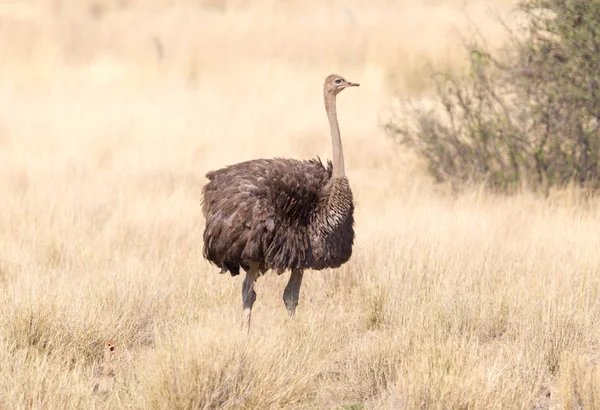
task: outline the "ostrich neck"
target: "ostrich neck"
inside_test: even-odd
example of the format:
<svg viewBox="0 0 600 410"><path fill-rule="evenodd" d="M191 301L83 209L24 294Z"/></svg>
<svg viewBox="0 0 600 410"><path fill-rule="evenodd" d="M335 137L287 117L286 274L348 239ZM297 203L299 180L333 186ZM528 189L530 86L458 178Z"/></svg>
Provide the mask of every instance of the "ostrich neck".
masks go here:
<svg viewBox="0 0 600 410"><path fill-rule="evenodd" d="M330 127L330 131L332 140L333 158L333 178L344 177L345 175L344 159L341 139L336 110L336 99L335 95L325 92L325 105Z"/></svg>

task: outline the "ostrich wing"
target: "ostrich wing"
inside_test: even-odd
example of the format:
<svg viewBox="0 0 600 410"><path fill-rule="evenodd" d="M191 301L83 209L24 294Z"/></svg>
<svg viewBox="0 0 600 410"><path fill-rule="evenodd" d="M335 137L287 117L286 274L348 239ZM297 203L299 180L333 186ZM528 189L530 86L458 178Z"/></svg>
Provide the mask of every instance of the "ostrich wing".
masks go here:
<svg viewBox="0 0 600 410"><path fill-rule="evenodd" d="M280 271L302 265L301 260L305 260L309 245L307 231L312 215L318 206L322 189L331 177L331 162L326 169L319 159L304 161L276 158L252 160L207 173L207 177L210 181L203 189L203 211L206 221L206 228L204 234L204 251L205 257L225 270L229 270L234 275L239 273L239 267L247 268L249 262L260 262L263 268L272 267Z"/></svg>

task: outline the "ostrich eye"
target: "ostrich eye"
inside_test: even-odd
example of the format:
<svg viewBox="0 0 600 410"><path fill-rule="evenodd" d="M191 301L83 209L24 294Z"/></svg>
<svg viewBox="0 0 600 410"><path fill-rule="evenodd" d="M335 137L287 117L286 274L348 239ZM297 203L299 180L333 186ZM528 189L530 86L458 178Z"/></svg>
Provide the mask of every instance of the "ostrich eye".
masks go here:
<svg viewBox="0 0 600 410"><path fill-rule="evenodd" d="M335 84L341 84L342 80L341 79L337 79L336 81L335 79Z"/></svg>

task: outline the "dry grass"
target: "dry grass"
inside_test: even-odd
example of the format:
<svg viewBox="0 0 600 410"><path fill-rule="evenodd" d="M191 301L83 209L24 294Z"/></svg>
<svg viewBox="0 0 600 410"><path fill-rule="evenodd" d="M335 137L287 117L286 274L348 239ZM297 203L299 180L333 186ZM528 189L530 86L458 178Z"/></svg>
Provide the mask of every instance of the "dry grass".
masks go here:
<svg viewBox="0 0 600 410"><path fill-rule="evenodd" d="M464 28L458 1L293 1L225 2L103 0L77 2L32 0L0 5L0 106L0 305L0 408L391 408L600 408L600 279L598 264L600 205L573 192L559 192L545 201L526 194L510 198L491 197L476 191L453 199L438 193L411 157L396 151L379 128L393 87L404 93L427 91L421 63L426 56L440 65L462 62L451 34L452 24ZM357 200L357 239L353 259L338 271L310 272L304 281L298 316L289 322L281 298L287 277L270 275L258 281L252 334L247 338L240 332L242 279L221 276L201 258L203 222L198 201L206 170L258 156L331 157L320 87L324 76L335 71L363 85L342 94L338 103L349 173ZM120 350L116 388L103 398L92 394L92 370L101 358L103 341L114 338ZM490 20L478 2L469 9L478 22ZM499 29L489 26L488 35L500 42Z"/></svg>

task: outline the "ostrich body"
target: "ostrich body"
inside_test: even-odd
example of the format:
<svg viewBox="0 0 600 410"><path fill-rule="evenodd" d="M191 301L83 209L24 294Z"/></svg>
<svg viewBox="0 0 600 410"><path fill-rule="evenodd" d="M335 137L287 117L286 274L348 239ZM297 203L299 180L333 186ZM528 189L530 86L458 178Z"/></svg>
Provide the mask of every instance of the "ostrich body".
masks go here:
<svg viewBox="0 0 600 410"><path fill-rule="evenodd" d="M324 88L325 107L329 121L333 148L333 163L328 161L326 167L319 159L301 160L276 158L251 160L209 172L206 176L210 181L203 189L202 207L206 222L204 234L204 257L221 268L221 274L229 271L232 276L238 275L242 267L246 272L242 293L245 324L249 329L251 310L256 297L253 285L257 278L271 268L280 274L289 269L292 273L283 295L284 302L290 316L294 315L298 300L304 269L319 270L338 267L350 259L354 239L353 222L353 197L345 171L341 140L336 112L336 95L345 88L360 85L348 81L337 75L330 75L325 79Z"/></svg>

